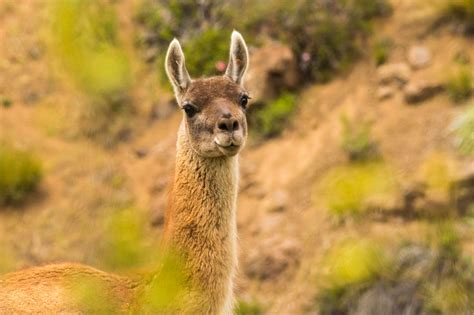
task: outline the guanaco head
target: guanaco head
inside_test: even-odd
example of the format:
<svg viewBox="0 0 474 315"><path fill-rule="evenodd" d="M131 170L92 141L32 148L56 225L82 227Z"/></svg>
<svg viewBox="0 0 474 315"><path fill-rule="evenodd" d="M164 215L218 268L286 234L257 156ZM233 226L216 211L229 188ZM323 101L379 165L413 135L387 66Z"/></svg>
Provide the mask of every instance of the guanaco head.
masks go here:
<svg viewBox="0 0 474 315"><path fill-rule="evenodd" d="M174 39L169 46L165 63L166 72L173 86L178 105L183 111L183 121L187 139L194 151L199 155L205 157L233 156L237 154L244 145L247 137L247 123L245 114L249 97L242 84L244 76L248 66L248 50L244 40L238 32L234 31L231 36L230 55L225 75L193 80L191 79L185 66L185 58L178 40Z"/></svg>

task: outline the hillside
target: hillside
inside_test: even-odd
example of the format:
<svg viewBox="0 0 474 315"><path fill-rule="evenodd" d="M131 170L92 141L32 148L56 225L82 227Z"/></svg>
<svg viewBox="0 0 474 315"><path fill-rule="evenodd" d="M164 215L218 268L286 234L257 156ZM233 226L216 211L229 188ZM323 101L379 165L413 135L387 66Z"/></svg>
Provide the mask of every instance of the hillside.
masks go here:
<svg viewBox="0 0 474 315"><path fill-rule="evenodd" d="M448 222L457 242L462 259L473 265L474 247L473 211L474 183L453 200L444 186L474 178L474 163L471 156L461 154L456 147L456 137L452 130L453 122L472 105L472 97L457 103L452 100L444 84L457 68L459 56L467 60L470 72L474 73L474 43L472 37L460 35L447 26L433 27L436 11L424 1L392 0L392 15L375 20L372 34L365 40L360 58L328 82L303 84L295 91L297 106L281 135L253 143L247 147L241 157L241 178L238 211L240 266L236 289L238 300L257 305L253 314L337 314L334 310L325 312L321 298L326 290L332 255L344 258L345 253L336 251L347 241L362 241L377 246L377 254L396 262L403 244L436 249L439 222ZM0 99L6 106L0 106L0 142L33 152L42 162L44 175L37 191L19 205L4 205L0 210L0 245L4 253L0 258L0 273L52 262L74 261L113 271L104 254L108 238L107 221L121 209L132 209L146 224L143 232L145 247L150 250L160 241L167 186L173 169L177 129L182 115L175 107L169 88L162 85L154 65L143 60L143 52L134 45L133 36L139 29L131 14L139 1L121 0L116 3L120 33L133 77L127 104L133 104L133 110L125 115L126 130L118 133L118 141L111 146L79 134L77 113L87 101L67 76L49 49L47 1L17 2L5 0L0 5ZM329 209L324 191L332 170L342 169L341 174L352 174L350 157L342 144L347 134L340 117L346 117L355 127L348 134L356 134L361 126L370 124L366 138L376 146L377 158L391 170L396 188L390 191L390 196L376 197L356 215L336 215ZM418 69L409 67L409 53L415 46L429 52L429 61ZM384 65L376 66L373 46L388 37L391 48ZM391 275L363 278L363 288L353 289L359 297L373 284L388 278L395 284L397 277ZM415 102L407 101L407 86L417 88L429 83L428 93ZM468 279L466 286L471 293L460 290L461 300L472 297L472 270L455 277ZM431 308L448 312L451 306L440 305L432 293ZM127 273L151 268L148 262L121 271ZM351 314L372 314L358 304L351 307ZM433 188L427 170L437 179L447 182ZM394 65L399 67L390 71L385 85L383 69ZM357 271L358 258L349 257L349 262ZM410 196L421 191L423 196L411 202ZM460 199L468 202L471 206L460 207ZM382 181L374 184L374 190L386 184ZM250 54L257 53L260 45L254 45ZM404 72L400 64L408 65L408 73ZM444 287L433 288L440 295ZM343 297L351 302L350 293Z"/></svg>

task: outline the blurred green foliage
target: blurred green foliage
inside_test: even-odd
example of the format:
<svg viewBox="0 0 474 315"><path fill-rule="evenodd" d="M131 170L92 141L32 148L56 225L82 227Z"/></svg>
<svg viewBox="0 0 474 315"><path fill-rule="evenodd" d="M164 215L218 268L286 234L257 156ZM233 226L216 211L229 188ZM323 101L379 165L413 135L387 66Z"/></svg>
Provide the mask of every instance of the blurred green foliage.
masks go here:
<svg viewBox="0 0 474 315"><path fill-rule="evenodd" d="M454 122L453 127L455 133L457 137L457 145L459 150L463 153L469 155L474 155L474 101L467 108L463 114Z"/></svg>
<svg viewBox="0 0 474 315"><path fill-rule="evenodd" d="M338 290L352 284L366 282L371 280L382 272L387 264L382 249L369 240L345 240L332 247L325 257L323 264L323 269L328 271L324 276L324 281L331 289Z"/></svg>
<svg viewBox="0 0 474 315"><path fill-rule="evenodd" d="M454 102L461 102L469 98L472 94L474 87L474 71L473 67L469 65L463 65L458 67L457 71L450 76L447 82L447 90L450 97Z"/></svg>
<svg viewBox="0 0 474 315"><path fill-rule="evenodd" d="M89 0L73 0L69 1L53 1L51 13L51 43L60 63L79 87L86 93L96 95L110 95L125 90L130 82L130 72L128 60L120 44L117 29L117 20L113 6L106 0L93 1Z"/></svg>
<svg viewBox="0 0 474 315"><path fill-rule="evenodd" d="M85 101L79 103L78 114L78 133L88 137L97 139L107 146L111 146L124 138L124 131L128 127L127 115L132 112L131 105L128 101L128 91L132 80L129 61L119 38L116 13L111 2L107 0L73 0L69 1L53 1L51 5L50 20L50 45L58 63L65 71L85 97Z"/></svg>
<svg viewBox="0 0 474 315"><path fill-rule="evenodd" d="M431 268L431 272L438 273L436 281L427 280L423 288L426 295L426 308L431 312L438 314L467 314L474 309L474 292L472 291L474 270L474 265L472 259L463 260L461 239L456 229L455 223L447 220L434 223L433 228L429 230L428 239L429 244L437 254Z"/></svg>
<svg viewBox="0 0 474 315"><path fill-rule="evenodd" d="M259 315L263 314L263 310L261 305L256 301L254 300L250 301L238 300L237 305L236 305L234 314L237 315Z"/></svg>
<svg viewBox="0 0 474 315"><path fill-rule="evenodd" d="M182 304L185 294L191 294L191 288L188 282L184 267L184 259L177 251L158 246L158 242L146 242L149 231L138 209L130 208L120 209L109 217L106 226L106 238L103 249L104 262L110 269L118 271L132 271L141 270L145 272L144 279L147 284L137 297L135 308L137 313L154 314L166 312L176 312ZM101 295L96 299L98 303L94 308L101 310L99 306L116 307L117 301L110 301L110 295L104 295L111 290L100 283L88 281L90 279L79 279L77 291L73 292L75 296L86 302L89 292L101 291ZM198 291L192 292L199 295Z"/></svg>
<svg viewBox="0 0 474 315"><path fill-rule="evenodd" d="M131 208L127 208L118 211L111 215L108 219L104 253L104 257L106 265L114 269L127 269L140 266L145 262L148 255L144 244L145 234L145 223L139 215L137 209Z"/></svg>
<svg viewBox="0 0 474 315"><path fill-rule="evenodd" d="M159 69L163 77L164 56L168 45L175 36L182 42L186 58L186 64L191 76L211 75L222 74L221 70L216 67L216 63L220 61L226 62L228 58L230 28L231 23L230 8L233 4L225 1L186 1L143 0L139 5L134 19L140 24L145 31L137 38L137 44L145 49L156 48L156 53L152 58L159 61Z"/></svg>
<svg viewBox="0 0 474 315"><path fill-rule="evenodd" d="M416 314L470 314L474 308L472 287L473 283L474 267L472 259L462 256L461 239L457 232L454 222L442 221L428 227L428 244L419 244L409 241L390 249L379 247L376 240L370 239L342 241L333 246L324 257L321 270L321 290L317 296L316 300L320 314L380 314L382 310L388 314L404 314L411 310L416 310Z"/></svg>
<svg viewBox="0 0 474 315"><path fill-rule="evenodd" d="M276 99L265 104L253 104L249 109L249 124L251 125L251 129L255 138L260 139L268 138L279 135L284 129L296 107L297 101L295 94L284 92Z"/></svg>
<svg viewBox="0 0 474 315"><path fill-rule="evenodd" d="M13 102L11 99L6 96L0 95L0 103L4 108L8 108L12 106Z"/></svg>
<svg viewBox="0 0 474 315"><path fill-rule="evenodd" d="M342 148L348 155L351 161L358 161L367 160L376 156L376 145L371 136L372 123L365 121L358 123L352 121L345 115L341 115L342 133Z"/></svg>
<svg viewBox="0 0 474 315"><path fill-rule="evenodd" d="M428 189L436 192L439 194L443 194L447 195L449 192L450 186L453 180L455 172L455 166L453 160L445 153L438 152L432 154L425 159L422 163L420 167L421 177L423 181L427 186Z"/></svg>
<svg viewBox="0 0 474 315"><path fill-rule="evenodd" d="M342 308L344 303L343 301L353 294L367 287L385 272L390 266L390 261L386 256L382 248L377 245L372 241L365 239L358 240L350 239L346 239L334 245L325 255L323 259L322 266L321 285L322 289L317 298L321 314L334 314L334 311Z"/></svg>
<svg viewBox="0 0 474 315"><path fill-rule="evenodd" d="M462 24L466 33L470 33L474 32L474 0L440 0L441 7L440 12L442 18L455 21Z"/></svg>
<svg viewBox="0 0 474 315"><path fill-rule="evenodd" d="M69 296L84 314L113 314L118 312L118 299L112 294L110 284L100 278L86 275L82 275L78 277L72 277L66 280L70 282L71 284L69 288Z"/></svg>
<svg viewBox="0 0 474 315"><path fill-rule="evenodd" d="M171 250L161 254L163 254L158 261L158 271L153 277L143 294L139 298L138 302L143 313L148 314L153 314L170 313L175 314L186 301L184 299L192 296L197 297L200 293L197 289L193 288L187 279L184 263L184 258L178 253Z"/></svg>
<svg viewBox="0 0 474 315"><path fill-rule="evenodd" d="M0 204L12 204L20 202L26 198L28 194L29 194L35 190L41 181L43 173L42 166L38 158L29 152L19 150L4 144L0 144Z"/></svg>
<svg viewBox="0 0 474 315"><path fill-rule="evenodd" d="M365 162L359 162L333 168L325 174L316 188L316 199L319 203L320 199L333 215L342 218L348 215L356 215L363 214L363 211L370 209L372 202L382 202L387 199L391 199L397 191L397 186L393 171L387 165L381 161L369 161Z"/></svg>
<svg viewBox="0 0 474 315"><path fill-rule="evenodd" d="M184 52L186 57L186 65L191 74L195 76L218 74L223 74L219 72L216 66L217 62L227 62L229 51L229 34L218 29L208 29L202 32L199 36L191 39L184 48Z"/></svg>
<svg viewBox="0 0 474 315"><path fill-rule="evenodd" d="M384 38L377 40L374 44L372 50L374 56L375 62L377 66L381 65L387 62L388 59L390 54L390 50L392 49L393 45L393 41L389 38Z"/></svg>

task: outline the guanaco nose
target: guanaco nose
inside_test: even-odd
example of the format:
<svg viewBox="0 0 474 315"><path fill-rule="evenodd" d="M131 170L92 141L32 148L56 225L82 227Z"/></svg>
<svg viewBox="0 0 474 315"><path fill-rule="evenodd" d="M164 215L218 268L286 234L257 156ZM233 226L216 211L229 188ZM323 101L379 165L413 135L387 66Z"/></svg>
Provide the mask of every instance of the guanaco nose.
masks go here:
<svg viewBox="0 0 474 315"><path fill-rule="evenodd" d="M230 115L225 115L221 118L220 118L217 124L218 129L222 131L231 132L235 131L239 129L239 121L238 123L237 119L230 117Z"/></svg>

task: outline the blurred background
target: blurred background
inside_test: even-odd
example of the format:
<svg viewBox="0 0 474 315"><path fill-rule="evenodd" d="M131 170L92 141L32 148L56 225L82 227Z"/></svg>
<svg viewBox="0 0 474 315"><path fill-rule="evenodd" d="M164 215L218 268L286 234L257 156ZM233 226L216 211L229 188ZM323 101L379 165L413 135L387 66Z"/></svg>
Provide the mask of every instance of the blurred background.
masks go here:
<svg viewBox="0 0 474 315"><path fill-rule="evenodd" d="M251 141L241 156L241 179L238 206L239 253L240 267L236 286L237 314L474 314L474 0L272 0L268 1L174 0L0 0L0 273L55 262L74 261L122 274L152 271L158 259L166 190L174 164L176 133L181 116L165 76L163 62L168 43L176 36L182 43L191 77L223 74L226 67L231 30L240 30L249 45L251 60L246 85L253 99L248 114Z"/></svg>

